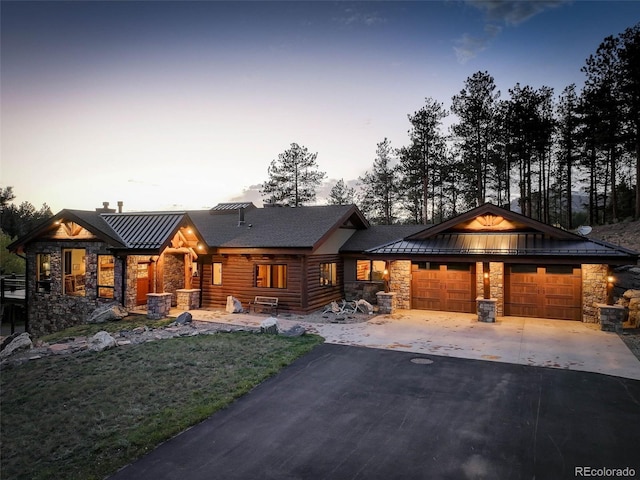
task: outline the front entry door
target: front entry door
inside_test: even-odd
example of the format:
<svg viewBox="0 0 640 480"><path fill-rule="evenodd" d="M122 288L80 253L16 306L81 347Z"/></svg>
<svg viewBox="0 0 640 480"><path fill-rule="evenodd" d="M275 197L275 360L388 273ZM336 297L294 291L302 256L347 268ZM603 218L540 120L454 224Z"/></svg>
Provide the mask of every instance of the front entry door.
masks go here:
<svg viewBox="0 0 640 480"><path fill-rule="evenodd" d="M145 305L147 302L147 294L153 292L152 286L153 276L153 263L137 263L137 290L136 301L137 305Z"/></svg>

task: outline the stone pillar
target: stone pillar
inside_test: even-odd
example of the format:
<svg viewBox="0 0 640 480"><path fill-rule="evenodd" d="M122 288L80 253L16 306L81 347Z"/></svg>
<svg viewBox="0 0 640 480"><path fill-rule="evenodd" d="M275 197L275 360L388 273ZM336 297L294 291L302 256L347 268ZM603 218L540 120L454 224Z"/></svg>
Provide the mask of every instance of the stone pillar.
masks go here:
<svg viewBox="0 0 640 480"><path fill-rule="evenodd" d="M496 322L496 315L497 299L494 298L490 299L485 299L482 297L477 297L476 301L477 305L477 309L478 319L479 322L492 323Z"/></svg>
<svg viewBox="0 0 640 480"><path fill-rule="evenodd" d="M617 305L596 304L600 321L601 329L603 331L621 333L623 329L623 324L627 316L627 311L623 306Z"/></svg>
<svg viewBox="0 0 640 480"><path fill-rule="evenodd" d="M166 318L169 314L171 306L172 293L151 293L147 295L147 318L155 320Z"/></svg>
<svg viewBox="0 0 640 480"><path fill-rule="evenodd" d="M396 308L405 309L411 309L411 260L397 260L395 261L391 261L389 267L389 287L390 291L396 293Z"/></svg>
<svg viewBox="0 0 640 480"><path fill-rule="evenodd" d="M606 304L607 298L607 286L608 266L603 264L584 264L581 266L582 276L582 293L583 303L582 307L583 313L583 322L588 323L599 323L599 316L597 304Z"/></svg>
<svg viewBox="0 0 640 480"><path fill-rule="evenodd" d="M199 289L176 289L177 303L177 308L185 311L199 308Z"/></svg>
<svg viewBox="0 0 640 480"><path fill-rule="evenodd" d="M377 295L378 313L383 314L391 314L395 313L396 307L396 293L394 292L384 293L386 292L378 292Z"/></svg>

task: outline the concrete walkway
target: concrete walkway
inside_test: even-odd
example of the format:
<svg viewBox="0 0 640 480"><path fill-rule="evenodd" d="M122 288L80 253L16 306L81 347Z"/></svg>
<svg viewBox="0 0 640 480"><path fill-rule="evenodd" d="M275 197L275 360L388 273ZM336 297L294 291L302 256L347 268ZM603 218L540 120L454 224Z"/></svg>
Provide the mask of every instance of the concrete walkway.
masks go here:
<svg viewBox="0 0 640 480"><path fill-rule="evenodd" d="M343 324L305 321L312 317L278 315L278 322L285 329L298 323L325 338L326 343L356 346L498 362L592 372L640 380L640 361L635 357L616 333L600 331L598 325L569 321L516 317L502 317L494 324L477 322L477 315L417 310L401 310L392 315L378 315L367 321ZM251 327L257 327L266 316L246 314L228 314L222 311L191 310L194 320Z"/></svg>

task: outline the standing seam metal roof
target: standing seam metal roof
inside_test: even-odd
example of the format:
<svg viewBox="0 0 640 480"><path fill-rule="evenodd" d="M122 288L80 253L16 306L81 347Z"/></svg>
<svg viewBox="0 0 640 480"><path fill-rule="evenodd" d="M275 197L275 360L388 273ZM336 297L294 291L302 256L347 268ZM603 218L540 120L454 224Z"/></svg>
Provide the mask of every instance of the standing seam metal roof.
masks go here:
<svg viewBox="0 0 640 480"><path fill-rule="evenodd" d="M169 237L181 224L185 216L185 212L169 212L165 213L155 213L133 214L122 213L106 214L101 215L104 220L109 226L123 241L127 248L138 249L154 249L161 248L169 238Z"/></svg>

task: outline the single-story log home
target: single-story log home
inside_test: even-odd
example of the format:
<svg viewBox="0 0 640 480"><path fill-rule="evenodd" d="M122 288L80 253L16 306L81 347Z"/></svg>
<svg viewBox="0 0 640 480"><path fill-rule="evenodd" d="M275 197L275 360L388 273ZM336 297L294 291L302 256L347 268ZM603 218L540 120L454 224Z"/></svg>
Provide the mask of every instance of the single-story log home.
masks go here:
<svg viewBox="0 0 640 480"><path fill-rule="evenodd" d="M614 266L637 263L639 253L551 226L488 203L437 225L406 225L372 226L355 205L257 208L251 203L222 203L209 210L174 212L148 212L124 213L105 206L94 211L64 210L7 248L27 258L27 300L30 331L38 335L82 323L91 311L101 304L117 301L130 310L159 301L182 308L224 308L228 295L237 298L246 306L257 296L278 297L278 310L305 313L317 310L334 300L363 298L375 304L380 291L392 296L393 308L475 312L479 299L491 299L498 316L510 315L597 322L597 303L606 303L612 285L611 270Z"/></svg>

